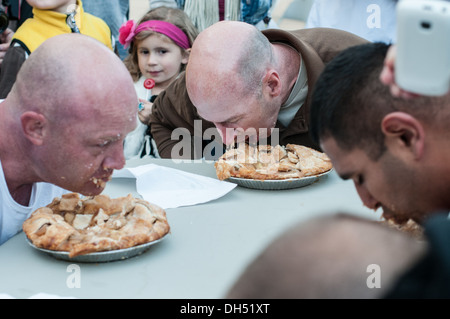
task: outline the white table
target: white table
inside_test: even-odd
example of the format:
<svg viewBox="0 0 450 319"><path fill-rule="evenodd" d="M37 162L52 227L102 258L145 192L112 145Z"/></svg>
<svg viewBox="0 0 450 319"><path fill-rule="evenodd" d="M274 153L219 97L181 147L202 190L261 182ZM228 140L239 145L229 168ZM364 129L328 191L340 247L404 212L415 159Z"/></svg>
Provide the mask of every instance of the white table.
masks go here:
<svg viewBox="0 0 450 319"><path fill-rule="evenodd" d="M142 255L121 261L94 264L82 263L75 265L69 262L57 260L30 247L26 241L23 233L18 234L0 247L0 291L16 298L27 298L41 292L64 297L89 298L169 298L173 299L222 298L243 270L274 238L293 225L315 216L342 211L377 220L380 215L363 207L351 181L341 181L333 171L325 178L314 184L298 189L276 191L256 190L237 187L222 198L199 205L166 210L172 234ZM170 160L150 160L150 162L215 178L215 172L212 162L201 162L175 163ZM104 191L111 196L123 196L129 193L136 195L135 179L113 179ZM130 161L126 164L131 167L144 163L141 161Z"/></svg>

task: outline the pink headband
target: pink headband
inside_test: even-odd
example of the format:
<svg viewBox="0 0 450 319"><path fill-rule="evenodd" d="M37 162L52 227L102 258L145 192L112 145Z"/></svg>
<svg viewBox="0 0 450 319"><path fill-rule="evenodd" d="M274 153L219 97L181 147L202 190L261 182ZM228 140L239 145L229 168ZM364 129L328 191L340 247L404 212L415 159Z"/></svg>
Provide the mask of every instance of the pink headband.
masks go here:
<svg viewBox="0 0 450 319"><path fill-rule="evenodd" d="M129 20L120 27L119 32L119 42L125 47L123 48L128 48L130 44L138 33L144 30L151 30L163 34L167 36L171 39L179 46L184 49L190 48L189 40L187 36L181 29L174 25L168 22L164 21L156 20L152 20L146 21L137 26L133 20Z"/></svg>

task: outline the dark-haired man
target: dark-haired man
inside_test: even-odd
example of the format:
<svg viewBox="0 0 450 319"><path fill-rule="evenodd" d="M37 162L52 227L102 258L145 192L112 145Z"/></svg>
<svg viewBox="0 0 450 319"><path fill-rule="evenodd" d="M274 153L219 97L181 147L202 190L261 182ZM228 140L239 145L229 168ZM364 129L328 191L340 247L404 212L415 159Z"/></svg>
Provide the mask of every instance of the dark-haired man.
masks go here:
<svg viewBox="0 0 450 319"><path fill-rule="evenodd" d="M450 198L447 193L450 182L450 144L448 124L450 117L450 94L440 97L417 97L413 99L394 98L391 94L389 88L380 82L379 78L388 47L384 44L368 44L351 48L326 67L316 87L311 115L312 136L330 157L338 174L345 179L352 179L361 198L367 207L375 209L383 208L385 217L402 222L410 218L420 223L429 213L439 210L450 209Z"/></svg>
<svg viewBox="0 0 450 319"><path fill-rule="evenodd" d="M312 137L321 145L332 161L337 173L344 179L352 179L359 194L365 205L372 209L382 208L384 217L402 223L411 218L424 226L428 246L426 254L412 267L404 271L387 297L398 298L449 298L450 256L448 249L450 241L450 223L447 217L450 206L448 191L450 183L450 132L448 125L450 118L450 92L443 96L431 97L413 95L398 88L393 78L389 76L395 50L384 44L371 43L347 49L327 66L318 81L314 95L311 115ZM391 250L392 258L397 258L398 253L390 247L385 248Z"/></svg>

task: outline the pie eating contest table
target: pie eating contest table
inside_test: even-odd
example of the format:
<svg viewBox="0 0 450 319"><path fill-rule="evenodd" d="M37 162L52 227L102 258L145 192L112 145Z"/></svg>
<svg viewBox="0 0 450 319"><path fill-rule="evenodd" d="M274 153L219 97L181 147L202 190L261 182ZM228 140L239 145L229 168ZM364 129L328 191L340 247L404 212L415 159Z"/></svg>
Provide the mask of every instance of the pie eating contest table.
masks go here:
<svg viewBox="0 0 450 319"><path fill-rule="evenodd" d="M166 238L138 256L123 260L104 263L75 263L56 259L31 247L27 242L23 231L0 246L0 294L6 294L14 298L29 298L41 293L62 297L87 298L147 298L180 299L208 299L223 298L228 290L251 261L273 240L283 232L296 224L319 215L345 212L370 219L379 219L379 213L364 208L351 181L342 181L333 170L330 174L311 185L294 189L269 191L250 189L238 186L221 198L206 203L165 210L172 230ZM128 160L127 167L151 163L209 177L216 178L213 162L204 161L176 162L166 159ZM137 196L135 179L113 178L103 192L113 197L125 196L129 193Z"/></svg>

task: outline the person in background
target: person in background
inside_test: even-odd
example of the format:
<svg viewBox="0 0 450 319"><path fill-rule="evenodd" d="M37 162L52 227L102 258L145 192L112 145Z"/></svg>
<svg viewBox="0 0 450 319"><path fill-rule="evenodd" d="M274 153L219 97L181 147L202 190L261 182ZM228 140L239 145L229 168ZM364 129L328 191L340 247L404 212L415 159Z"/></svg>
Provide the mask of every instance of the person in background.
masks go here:
<svg viewBox="0 0 450 319"><path fill-rule="evenodd" d="M2 23L8 23L7 27L3 27L3 31L0 24L0 69L5 55L9 47L15 31L27 18L32 17L32 7L25 1L13 0L7 1L3 0L0 5L0 11L2 10L4 15L1 19Z"/></svg>
<svg viewBox="0 0 450 319"><path fill-rule="evenodd" d="M396 40L396 7L398 0L339 0L335 1L319 0L315 0L312 6L306 22L306 28L326 27L339 29L353 33L372 42L394 43Z"/></svg>
<svg viewBox="0 0 450 319"><path fill-rule="evenodd" d="M123 152L123 141L126 135L136 127L137 98L131 77L123 63L112 50L91 37L84 35L68 33L51 37L35 50L25 62L20 70L10 93L4 101L0 103L0 245L21 230L23 221L35 210L50 203L54 198L68 191L81 193L88 196L101 194L114 169L121 169L125 163Z"/></svg>
<svg viewBox="0 0 450 319"><path fill-rule="evenodd" d="M3 65L0 72L0 98L5 98L11 89L20 68L23 63L34 50L47 39L58 34L69 33L79 33L91 36L104 44L112 50L112 38L110 29L104 21L90 14L84 12L81 0L51 0L43 2L38 0L26 0L33 8L33 17L26 20L13 36L11 44L4 58Z"/></svg>
<svg viewBox="0 0 450 319"><path fill-rule="evenodd" d="M122 24L128 20L129 8L129 0L83 0L84 11L100 18L106 22L110 29L114 40L113 44L118 55L123 59L127 56L126 52L118 40L119 34L119 29Z"/></svg>
<svg viewBox="0 0 450 319"><path fill-rule="evenodd" d="M9 27L2 32L0 34L0 70L7 50L8 50L9 47L14 34L14 30L13 32Z"/></svg>
<svg viewBox="0 0 450 319"><path fill-rule="evenodd" d="M130 45L129 55L124 61L135 83L135 88L139 98L141 107L139 114L138 127L126 137L124 148L126 158L139 158L147 156L159 157L157 150L149 129L147 125L152 108L153 102L160 92L164 90L179 76L180 72L184 71L188 62L192 44L197 36L198 32L186 14L181 9L162 7L149 11L135 26L134 21L128 21L120 30L120 38L122 43L127 49ZM151 89L147 84L151 81Z"/></svg>
<svg viewBox="0 0 450 319"><path fill-rule="evenodd" d="M25 20L33 16L32 11L32 7L27 1L19 0L2 0L3 8L7 13L9 18L10 26L13 31L21 26Z"/></svg>
<svg viewBox="0 0 450 319"><path fill-rule="evenodd" d="M177 0L149 0L149 6L150 10L163 6L170 8L178 8L178 5Z"/></svg>
<svg viewBox="0 0 450 319"><path fill-rule="evenodd" d="M184 10L191 19L198 30L202 31L216 22L225 20L238 21L242 21L254 25L261 30L271 28L278 28L277 24L271 19L271 11L273 4L273 0L218 0L214 1L208 0L149 0L150 10L159 6L164 6L177 7Z"/></svg>

